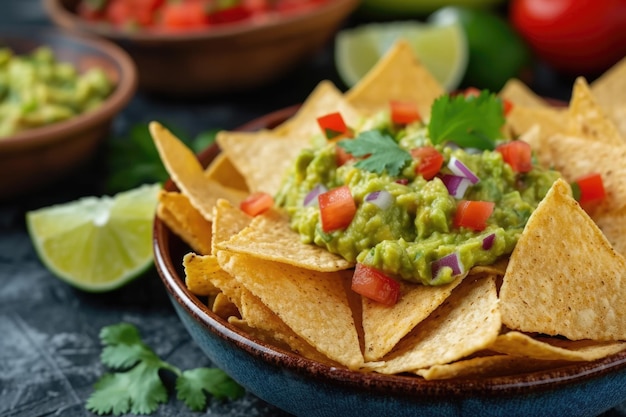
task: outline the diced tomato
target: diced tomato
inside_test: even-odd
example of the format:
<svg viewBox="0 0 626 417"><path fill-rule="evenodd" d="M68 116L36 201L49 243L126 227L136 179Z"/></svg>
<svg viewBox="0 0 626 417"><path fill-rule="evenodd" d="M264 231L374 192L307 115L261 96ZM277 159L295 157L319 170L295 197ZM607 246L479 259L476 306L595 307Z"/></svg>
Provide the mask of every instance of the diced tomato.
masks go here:
<svg viewBox="0 0 626 417"><path fill-rule="evenodd" d="M244 20L248 18L252 15L252 12L243 6L239 4L238 6L234 6L216 10L209 15L209 22L212 24L224 24L231 23Z"/></svg>
<svg viewBox="0 0 626 417"><path fill-rule="evenodd" d="M577 187L579 192L578 200L581 205L592 201L603 199L606 195L601 174L597 173L592 173L577 179L574 183L573 186Z"/></svg>
<svg viewBox="0 0 626 417"><path fill-rule="evenodd" d="M105 12L106 19L115 26L120 27L130 24L133 20L132 15L132 9L130 4L124 0L111 0L108 5Z"/></svg>
<svg viewBox="0 0 626 417"><path fill-rule="evenodd" d="M417 174L421 174L425 180L430 180L436 176L440 171L444 161L444 157L438 150L431 146L422 146L424 147L415 148L410 151L413 157L419 160L419 162L415 169Z"/></svg>
<svg viewBox="0 0 626 417"><path fill-rule="evenodd" d="M273 206L274 202L272 196L266 193L262 192L253 192L245 199L240 203L240 209L247 214L251 216L255 216L261 214L269 209Z"/></svg>
<svg viewBox="0 0 626 417"><path fill-rule="evenodd" d="M104 17L104 13L107 5L107 0L84 0L77 5L77 14L83 18L90 20L96 20Z"/></svg>
<svg viewBox="0 0 626 417"><path fill-rule="evenodd" d="M343 165L349 161L353 160L355 159L353 155L349 153L343 148L341 146L337 146L335 147L336 155L336 164L338 167Z"/></svg>
<svg viewBox="0 0 626 417"><path fill-rule="evenodd" d="M495 207L495 203L486 201L475 201L463 200L458 203L456 212L453 221L453 225L458 228L462 227L474 230L475 231L481 231L485 229L487 225L487 221L493 212Z"/></svg>
<svg viewBox="0 0 626 417"><path fill-rule="evenodd" d="M369 267L360 263L357 263L354 274L352 278L351 289L355 292L363 296L380 303L389 306L395 305L400 296L400 284L395 280L389 277L377 269Z"/></svg>
<svg viewBox="0 0 626 417"><path fill-rule="evenodd" d="M502 99L503 110L503 114L506 116L510 113L514 106L513 102L507 99Z"/></svg>
<svg viewBox="0 0 626 417"><path fill-rule="evenodd" d="M338 136L345 135L349 135L349 130L343 118L339 112L335 112L317 118L318 124L324 133L327 139L332 139Z"/></svg>
<svg viewBox="0 0 626 417"><path fill-rule="evenodd" d="M462 91L464 97L468 98L471 97L476 97L480 96L481 92L481 90L477 88L473 87L469 87Z"/></svg>
<svg viewBox="0 0 626 417"><path fill-rule="evenodd" d="M421 116L415 103L411 102L392 100L390 103L390 114L392 122L397 124L401 124L405 125L413 122L421 120Z"/></svg>
<svg viewBox="0 0 626 417"><path fill-rule="evenodd" d="M353 198L350 190L348 186L344 185L330 190L319 195L318 199L322 229L326 233L345 228L349 226L356 212L356 204Z"/></svg>
<svg viewBox="0 0 626 417"><path fill-rule="evenodd" d="M514 140L497 146L496 150L501 153L504 161L509 165L510 165L514 172L521 172L519 173L529 172L532 168L532 151L530 145L526 142L519 140Z"/></svg>
<svg viewBox="0 0 626 417"><path fill-rule="evenodd" d="M161 10L161 26L165 29L175 31L204 28L209 26L208 13L205 3L200 1L190 1L186 2L177 2L173 3L169 2L164 5Z"/></svg>

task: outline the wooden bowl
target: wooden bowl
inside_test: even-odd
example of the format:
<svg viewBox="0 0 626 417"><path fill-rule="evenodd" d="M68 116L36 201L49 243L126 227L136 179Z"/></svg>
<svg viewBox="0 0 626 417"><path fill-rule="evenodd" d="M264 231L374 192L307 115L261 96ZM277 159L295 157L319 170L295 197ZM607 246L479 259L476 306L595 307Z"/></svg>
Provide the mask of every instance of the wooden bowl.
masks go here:
<svg viewBox="0 0 626 417"><path fill-rule="evenodd" d="M342 22L358 5L358 0L332 0L308 12L279 18L269 18L261 22L226 25L203 31L170 34L162 33L138 32L129 33L84 20L75 13L79 0L44 0L45 8L51 19L59 26L81 33L96 35L112 40L127 50L135 61L139 70L139 87L143 90L161 94L185 96L240 91L263 85L275 80L309 59L332 37Z"/></svg>
<svg viewBox="0 0 626 417"><path fill-rule="evenodd" d="M1 28L0 33L0 45L10 47L16 54L25 54L42 45L50 47L58 60L71 63L81 72L95 66L103 68L109 77L116 85L113 91L103 103L96 109L56 123L23 131L8 137L0 138L0 201L23 194L50 183L66 175L83 163L87 163L109 131L110 124L116 115L126 106L136 92L137 80L136 69L133 62L126 52L114 44L105 40L71 34L56 30L14 29Z"/></svg>

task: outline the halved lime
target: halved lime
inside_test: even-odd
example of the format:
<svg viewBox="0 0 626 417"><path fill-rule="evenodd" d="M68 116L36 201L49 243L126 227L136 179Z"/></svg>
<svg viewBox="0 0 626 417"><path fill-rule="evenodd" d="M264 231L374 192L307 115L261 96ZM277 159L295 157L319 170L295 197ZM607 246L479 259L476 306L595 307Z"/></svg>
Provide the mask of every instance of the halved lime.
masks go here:
<svg viewBox="0 0 626 417"><path fill-rule="evenodd" d="M465 32L460 23L456 22L441 24L428 24L416 21L398 21L396 22L371 23L343 30L338 33L335 40L335 63L339 76L348 87L354 86L375 64L379 59L393 44L399 38L404 38L410 43L419 59L448 92L457 88L466 70L468 59L468 50Z"/></svg>
<svg viewBox="0 0 626 417"><path fill-rule="evenodd" d="M153 184L140 187L111 196L87 197L67 203L46 207L26 213L26 222L30 236L40 259L51 272L71 285L89 292L103 292L120 287L139 275L153 264L152 239L152 226L161 184Z"/></svg>

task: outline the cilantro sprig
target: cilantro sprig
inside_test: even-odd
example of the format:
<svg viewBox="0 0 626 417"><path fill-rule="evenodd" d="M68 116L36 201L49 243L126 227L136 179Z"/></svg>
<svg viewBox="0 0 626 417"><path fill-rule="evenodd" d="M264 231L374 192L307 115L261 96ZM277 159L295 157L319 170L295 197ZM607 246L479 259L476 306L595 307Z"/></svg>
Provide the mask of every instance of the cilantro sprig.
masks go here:
<svg viewBox="0 0 626 417"><path fill-rule="evenodd" d="M431 114L428 129L430 139L433 144L438 144L448 140L462 147L486 150L493 150L495 146L495 141L501 134L501 127L505 124L502 102L492 93L484 89L478 96L472 97L444 95L435 100L431 108Z"/></svg>
<svg viewBox="0 0 626 417"><path fill-rule="evenodd" d="M147 123L137 123L131 127L126 135L118 137L112 137L107 143L106 163L108 171L106 181L107 192L114 193L131 189L146 183L165 182L169 176L163 164L150 134ZM167 128L171 131L195 152L201 151L214 142L219 129L208 130L200 133L194 138L179 129L168 125Z"/></svg>
<svg viewBox="0 0 626 417"><path fill-rule="evenodd" d="M207 403L206 392L217 399L236 399L244 394L244 389L222 371L216 368L200 368L183 371L159 358L141 339L136 327L126 322L101 328L100 336L101 342L105 346L101 354L101 362L117 372L104 374L95 384L94 391L87 401L86 409L100 415L107 414L121 415L126 413L139 414L149 414L154 412L160 404L167 402L168 393L159 373L161 371L168 371L174 374L176 378L175 386L178 399L182 401L193 411L203 411Z"/></svg>
<svg viewBox="0 0 626 417"><path fill-rule="evenodd" d="M400 147L393 138L376 130L371 130L360 133L355 139L340 140L337 144L355 157L368 157L357 162L355 166L364 170L381 174L385 171L392 176L397 176L408 162L412 159L410 153Z"/></svg>

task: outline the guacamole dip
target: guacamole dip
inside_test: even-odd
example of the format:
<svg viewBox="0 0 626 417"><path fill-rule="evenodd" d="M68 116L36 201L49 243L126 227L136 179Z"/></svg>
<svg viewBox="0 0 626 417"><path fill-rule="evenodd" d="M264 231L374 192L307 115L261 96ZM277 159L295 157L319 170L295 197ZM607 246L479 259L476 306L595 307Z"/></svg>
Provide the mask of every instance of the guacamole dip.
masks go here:
<svg viewBox="0 0 626 417"><path fill-rule="evenodd" d="M511 253L529 217L559 174L533 165L518 173L505 159L496 145L507 142L500 138L475 143L486 149L469 148L450 140L433 141L431 137L436 131L420 120L402 126L391 121L389 112L382 112L356 129L351 139L329 140L322 136L315 138L311 147L302 151L288 173L276 198L277 204L285 208L290 215L292 228L300 234L305 242L319 245L345 258L377 269L393 277L428 285L446 284L476 265L489 265ZM356 209L346 226L327 232L322 226L322 212L317 195L343 186L348 187ZM475 227L458 226L457 214L463 201L486 203L492 209L483 226ZM416 149L435 149L444 160L433 177L422 175L419 167L423 160ZM338 157L338 148L352 150L353 157L344 162ZM438 113L433 111L430 123L442 124ZM449 179L457 180L466 178L459 189ZM359 145L364 149L359 153L354 151ZM480 117L474 122L481 123Z"/></svg>
<svg viewBox="0 0 626 417"><path fill-rule="evenodd" d="M80 74L72 64L58 61L50 47L39 47L28 54L18 55L8 48L0 48L0 138L9 136L21 131L61 121L98 107L112 91L113 85L101 68L93 68Z"/></svg>

